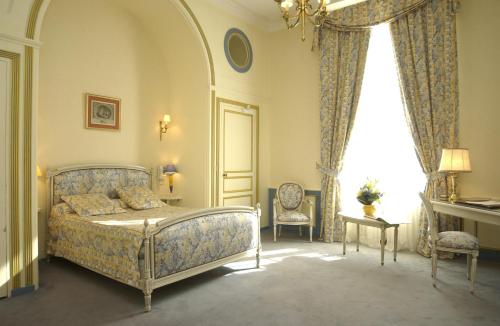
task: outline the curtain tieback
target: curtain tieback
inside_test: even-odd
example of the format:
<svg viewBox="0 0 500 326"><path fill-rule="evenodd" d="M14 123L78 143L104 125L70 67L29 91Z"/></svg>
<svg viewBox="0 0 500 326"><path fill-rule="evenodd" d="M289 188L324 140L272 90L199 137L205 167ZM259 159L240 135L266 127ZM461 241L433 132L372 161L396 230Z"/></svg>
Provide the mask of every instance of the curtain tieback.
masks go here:
<svg viewBox="0 0 500 326"><path fill-rule="evenodd" d="M329 176L337 179L338 173L337 169L332 169L328 167L322 165L317 162L316 163L316 167L321 173Z"/></svg>

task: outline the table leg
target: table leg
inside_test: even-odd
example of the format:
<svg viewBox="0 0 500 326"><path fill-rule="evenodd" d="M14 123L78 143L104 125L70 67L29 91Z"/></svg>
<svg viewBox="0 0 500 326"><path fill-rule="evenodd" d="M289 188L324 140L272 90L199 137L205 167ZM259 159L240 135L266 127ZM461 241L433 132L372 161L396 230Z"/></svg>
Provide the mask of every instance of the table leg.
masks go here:
<svg viewBox="0 0 500 326"><path fill-rule="evenodd" d="M357 230L357 244L356 251L359 252L359 248L360 236L360 224L358 223L356 224Z"/></svg>
<svg viewBox="0 0 500 326"><path fill-rule="evenodd" d="M345 221L343 221L342 226L343 226L342 233L343 250L343 255L347 254L346 253L346 236L347 222Z"/></svg>
<svg viewBox="0 0 500 326"><path fill-rule="evenodd" d="M384 237L386 236L385 227L382 227L381 230L381 240L380 244L381 252L381 263L382 267L384 265L384 261L385 245L386 238Z"/></svg>
<svg viewBox="0 0 500 326"><path fill-rule="evenodd" d="M394 231L394 262L396 262L397 258L398 239L398 231L399 225L396 225Z"/></svg>

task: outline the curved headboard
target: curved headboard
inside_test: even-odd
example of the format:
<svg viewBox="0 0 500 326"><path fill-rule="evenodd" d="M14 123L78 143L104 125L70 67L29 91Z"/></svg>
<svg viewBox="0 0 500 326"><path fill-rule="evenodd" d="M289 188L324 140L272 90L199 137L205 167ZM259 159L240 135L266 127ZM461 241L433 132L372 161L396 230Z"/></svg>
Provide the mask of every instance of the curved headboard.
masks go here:
<svg viewBox="0 0 500 326"><path fill-rule="evenodd" d="M49 179L49 211L52 206L61 202L61 196L92 193L104 193L111 198L119 198L115 190L119 187L139 185L137 186L145 186L151 188L151 170L139 166L98 164L99 165L83 165L63 167L50 170L46 173Z"/></svg>

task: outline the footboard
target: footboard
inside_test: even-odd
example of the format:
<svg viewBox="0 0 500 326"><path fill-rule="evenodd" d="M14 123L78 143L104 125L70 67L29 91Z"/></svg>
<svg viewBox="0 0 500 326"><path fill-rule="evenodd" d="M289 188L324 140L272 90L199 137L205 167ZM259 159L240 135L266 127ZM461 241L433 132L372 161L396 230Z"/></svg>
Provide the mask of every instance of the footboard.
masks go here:
<svg viewBox="0 0 500 326"><path fill-rule="evenodd" d="M144 241L144 255L142 271L142 285L145 298L145 311L151 310L151 294L154 289L223 265L249 255L256 255L257 267L259 263L260 243L260 207L258 203L256 210L250 207L226 207L205 209L183 215L171 221L162 221L151 226L146 219L143 233Z"/></svg>

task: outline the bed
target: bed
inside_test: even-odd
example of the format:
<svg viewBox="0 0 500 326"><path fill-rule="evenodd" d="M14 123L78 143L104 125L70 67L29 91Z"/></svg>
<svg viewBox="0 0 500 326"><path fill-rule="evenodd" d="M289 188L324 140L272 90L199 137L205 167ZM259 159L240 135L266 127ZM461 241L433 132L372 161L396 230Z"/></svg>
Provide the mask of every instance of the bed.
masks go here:
<svg viewBox="0 0 500 326"><path fill-rule="evenodd" d="M125 209L124 213L83 217L62 208L62 196L96 193L106 194L110 198L118 198L117 188L127 186L138 186L151 188L151 171L145 168L136 166L110 165L87 165L60 168L48 171L48 206L49 210L47 251L48 257L53 256L61 257L112 279L142 290L145 302L145 311L151 311L151 296L154 289L221 266L248 256L255 255L257 268L259 268L260 242L260 207L221 207L205 209L193 209L169 206L142 210Z"/></svg>

